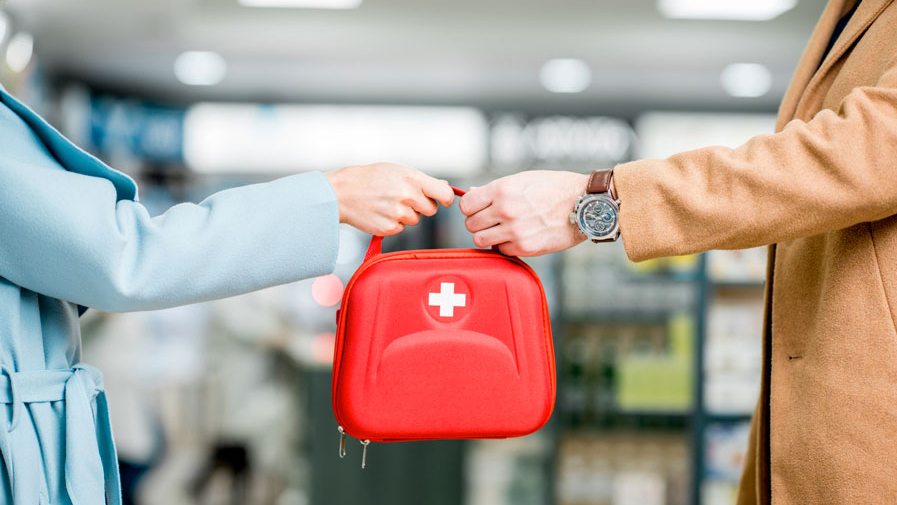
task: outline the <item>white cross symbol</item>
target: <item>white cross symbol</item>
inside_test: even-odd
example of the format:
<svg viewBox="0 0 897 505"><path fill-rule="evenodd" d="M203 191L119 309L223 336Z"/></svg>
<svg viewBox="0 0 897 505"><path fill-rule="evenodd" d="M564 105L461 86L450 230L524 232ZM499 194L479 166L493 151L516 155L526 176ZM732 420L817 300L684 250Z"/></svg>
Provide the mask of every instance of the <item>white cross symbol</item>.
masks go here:
<svg viewBox="0 0 897 505"><path fill-rule="evenodd" d="M429 301L428 305L433 306L439 306L440 309L439 314L440 317L454 317L454 307L462 307L466 306L466 295L462 293L454 293L454 283L441 283L441 284L441 289L439 293L429 293Z"/></svg>

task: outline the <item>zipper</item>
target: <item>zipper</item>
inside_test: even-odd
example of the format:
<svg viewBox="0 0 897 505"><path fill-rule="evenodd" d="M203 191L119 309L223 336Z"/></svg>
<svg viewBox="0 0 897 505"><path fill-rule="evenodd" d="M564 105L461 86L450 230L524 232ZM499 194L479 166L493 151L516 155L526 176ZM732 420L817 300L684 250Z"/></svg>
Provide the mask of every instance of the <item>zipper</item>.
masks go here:
<svg viewBox="0 0 897 505"><path fill-rule="evenodd" d="M364 441L360 441L360 442L363 447L363 451L361 464L361 468L364 469L366 465L366 457L368 445L370 444L370 440L362 440Z"/></svg>
<svg viewBox="0 0 897 505"><path fill-rule="evenodd" d="M338 426L338 431L340 435L339 442L339 455L340 459L344 459L346 455L346 450L345 446L346 436L347 436L342 426Z"/></svg>
<svg viewBox="0 0 897 505"><path fill-rule="evenodd" d="M340 435L339 440L339 450L338 452L340 459L344 459L346 455L346 448L345 444L347 435L343 427L338 425L338 431ZM367 449L371 441L369 440L360 440L360 442L363 447L361 466L363 470L366 466L366 459Z"/></svg>

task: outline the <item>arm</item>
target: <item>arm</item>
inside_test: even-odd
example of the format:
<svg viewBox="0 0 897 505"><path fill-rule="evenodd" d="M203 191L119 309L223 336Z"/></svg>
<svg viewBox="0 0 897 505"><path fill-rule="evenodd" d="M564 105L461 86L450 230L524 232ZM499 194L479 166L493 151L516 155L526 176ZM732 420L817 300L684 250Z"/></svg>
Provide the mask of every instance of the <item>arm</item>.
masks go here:
<svg viewBox="0 0 897 505"><path fill-rule="evenodd" d="M897 68L894 64L875 87L858 87L843 100L838 111L824 110L808 122L792 121L779 134L758 136L736 149L713 147L681 153L664 160L642 160L616 166L613 181L621 206L620 214L621 236L629 258L635 261L723 248L735 249L763 245L821 233L897 214ZM512 175L471 190L460 202L476 244L484 248L496 244L507 254L532 256L573 247L584 239L566 219L577 198L585 191L586 176L567 172L533 172Z"/></svg>
<svg viewBox="0 0 897 505"><path fill-rule="evenodd" d="M713 147L678 154L665 160L644 160L617 166L613 180L621 202L620 222L624 244L630 258L637 261L657 257L699 252L711 249L737 249L769 244L817 234L887 217L897 213L897 68L892 68L875 87L856 88L842 102L838 110L822 110L810 122L792 121L778 134L757 136L736 149Z"/></svg>
<svg viewBox="0 0 897 505"><path fill-rule="evenodd" d="M107 311L123 311L155 309L225 297L332 271L338 244L338 210L335 196L321 173L288 177L274 182L221 191L197 205L181 204L152 219L143 206L130 200L117 201L114 189L107 180L74 174L48 164L17 166L4 160L0 175L0 276L35 292Z"/></svg>
<svg viewBox="0 0 897 505"><path fill-rule="evenodd" d="M386 164L349 168L327 174L310 173L219 192L198 204L181 204L154 218L138 202L119 200L109 180L67 172L47 152L31 130L7 108L0 106L0 135L4 140L0 158L0 275L18 285L41 294L108 311L150 310L226 297L330 272L336 259L340 219L370 232L394 233L418 220L418 212L436 212L431 196L451 204L451 187L410 169Z"/></svg>

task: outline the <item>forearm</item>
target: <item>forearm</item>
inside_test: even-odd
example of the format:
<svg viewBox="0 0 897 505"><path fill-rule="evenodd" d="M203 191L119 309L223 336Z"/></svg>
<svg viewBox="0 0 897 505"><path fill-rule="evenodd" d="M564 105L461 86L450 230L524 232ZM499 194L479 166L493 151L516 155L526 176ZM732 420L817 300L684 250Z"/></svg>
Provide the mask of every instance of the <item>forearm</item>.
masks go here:
<svg viewBox="0 0 897 505"><path fill-rule="evenodd" d="M664 160L644 160L617 166L613 180L621 202L620 223L627 254L636 261L665 256L700 252L711 249L737 249L780 242L883 218L897 213L897 91L892 73L890 82L885 78L881 86L857 89L846 98L838 111L824 110L808 122L793 121L779 134L757 136L737 149L714 147L679 154Z"/></svg>
<svg viewBox="0 0 897 505"><path fill-rule="evenodd" d="M30 290L79 304L111 311L149 310L225 297L332 271L338 245L338 215L336 199L322 174L294 176L269 183L242 187L217 193L199 204L181 204L152 219L140 204L127 200L116 202L114 193L106 181L46 167L36 168L31 177L10 179L22 193L17 206L3 210L13 217L0 223L0 236L14 238L0 243L0 275Z"/></svg>

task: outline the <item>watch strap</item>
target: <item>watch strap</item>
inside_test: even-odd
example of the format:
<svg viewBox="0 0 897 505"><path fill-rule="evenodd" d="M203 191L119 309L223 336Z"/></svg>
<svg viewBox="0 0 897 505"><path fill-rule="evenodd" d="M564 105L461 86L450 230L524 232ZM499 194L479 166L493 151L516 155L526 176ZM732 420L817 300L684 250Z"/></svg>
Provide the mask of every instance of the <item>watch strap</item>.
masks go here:
<svg viewBox="0 0 897 505"><path fill-rule="evenodd" d="M607 169L603 170L597 170L593 171L589 178L586 189L586 194L591 194L608 193L613 174L613 169Z"/></svg>
<svg viewBox="0 0 897 505"><path fill-rule="evenodd" d="M594 170L589 177L586 189L586 194L599 194L606 193L612 197L610 198L615 198L615 195L610 195L610 187L613 176L613 169ZM619 236L619 230L615 236L604 239L591 239L591 241L595 243L606 242L612 242L617 240Z"/></svg>

